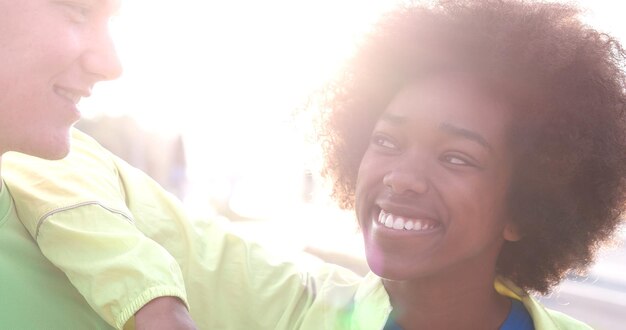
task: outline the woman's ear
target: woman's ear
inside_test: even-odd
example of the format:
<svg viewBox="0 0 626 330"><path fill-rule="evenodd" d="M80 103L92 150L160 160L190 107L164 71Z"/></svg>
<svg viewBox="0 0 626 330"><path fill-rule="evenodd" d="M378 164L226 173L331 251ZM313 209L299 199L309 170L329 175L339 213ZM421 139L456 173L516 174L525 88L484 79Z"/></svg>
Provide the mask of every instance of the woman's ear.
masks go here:
<svg viewBox="0 0 626 330"><path fill-rule="evenodd" d="M522 237L522 236L519 229L517 225L510 221L508 221L504 228L503 233L503 238L507 241L519 241Z"/></svg>

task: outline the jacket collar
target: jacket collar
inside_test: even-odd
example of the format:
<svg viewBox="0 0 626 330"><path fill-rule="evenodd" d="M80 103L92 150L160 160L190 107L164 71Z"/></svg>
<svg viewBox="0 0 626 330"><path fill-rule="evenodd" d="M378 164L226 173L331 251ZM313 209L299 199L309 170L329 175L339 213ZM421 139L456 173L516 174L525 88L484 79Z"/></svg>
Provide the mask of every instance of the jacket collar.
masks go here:
<svg viewBox="0 0 626 330"><path fill-rule="evenodd" d="M383 285L380 277L370 272L366 276L356 292L354 299L354 304L351 319L351 329L382 329L387 320L392 309L388 295ZM508 279L498 276L494 283L495 290L500 294L511 298L520 300L528 311L537 330L580 329L591 329L589 326L566 315L555 311L549 310L544 307L535 299Z"/></svg>

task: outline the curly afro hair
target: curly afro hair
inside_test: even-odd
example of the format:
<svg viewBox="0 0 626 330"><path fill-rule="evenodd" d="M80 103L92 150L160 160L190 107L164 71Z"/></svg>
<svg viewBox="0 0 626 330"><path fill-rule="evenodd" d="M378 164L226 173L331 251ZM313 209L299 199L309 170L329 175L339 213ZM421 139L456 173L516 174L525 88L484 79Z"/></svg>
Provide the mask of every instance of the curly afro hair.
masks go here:
<svg viewBox="0 0 626 330"><path fill-rule="evenodd" d="M590 264L598 247L611 238L620 222L625 197L626 149L624 51L615 39L582 23L579 18L580 10L571 5L517 0L443 0L431 5L409 5L388 13L368 36L342 74L327 87L318 135L324 152L324 175L332 180L334 197L343 208L353 208L358 167L369 142L370 133L379 115L401 87L424 76L452 70L468 72L486 84L493 95L505 100L513 114L512 128L509 133L509 143L513 151L514 168L508 198L509 213L523 235L519 242L505 242L497 263L497 273L513 280L524 289L545 294L571 270L582 271Z"/></svg>

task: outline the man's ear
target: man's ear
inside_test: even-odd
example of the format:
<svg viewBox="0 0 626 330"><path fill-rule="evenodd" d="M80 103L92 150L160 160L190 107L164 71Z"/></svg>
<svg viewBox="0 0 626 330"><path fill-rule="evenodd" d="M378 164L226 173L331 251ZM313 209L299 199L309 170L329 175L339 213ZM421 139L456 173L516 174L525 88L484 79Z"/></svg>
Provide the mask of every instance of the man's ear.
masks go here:
<svg viewBox="0 0 626 330"><path fill-rule="evenodd" d="M508 221L503 230L503 238L507 241L519 241L522 237L522 236L519 229L517 225L510 221Z"/></svg>

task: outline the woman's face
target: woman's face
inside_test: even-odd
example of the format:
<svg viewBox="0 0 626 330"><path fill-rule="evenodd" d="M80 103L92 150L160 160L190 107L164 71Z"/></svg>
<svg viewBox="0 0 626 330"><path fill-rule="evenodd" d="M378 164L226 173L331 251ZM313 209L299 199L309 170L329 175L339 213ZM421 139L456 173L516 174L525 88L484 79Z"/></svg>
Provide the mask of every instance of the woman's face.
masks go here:
<svg viewBox="0 0 626 330"><path fill-rule="evenodd" d="M507 144L506 132L509 122L507 107L485 92L468 75L448 74L432 77L406 86L396 94L378 120L371 135L371 140L360 165L356 188L356 211L363 232L368 263L373 272L384 278L395 280L408 280L453 273L471 276L473 269L494 270L497 257L505 239L516 239L515 232L507 220L506 197L511 175L511 161Z"/></svg>

